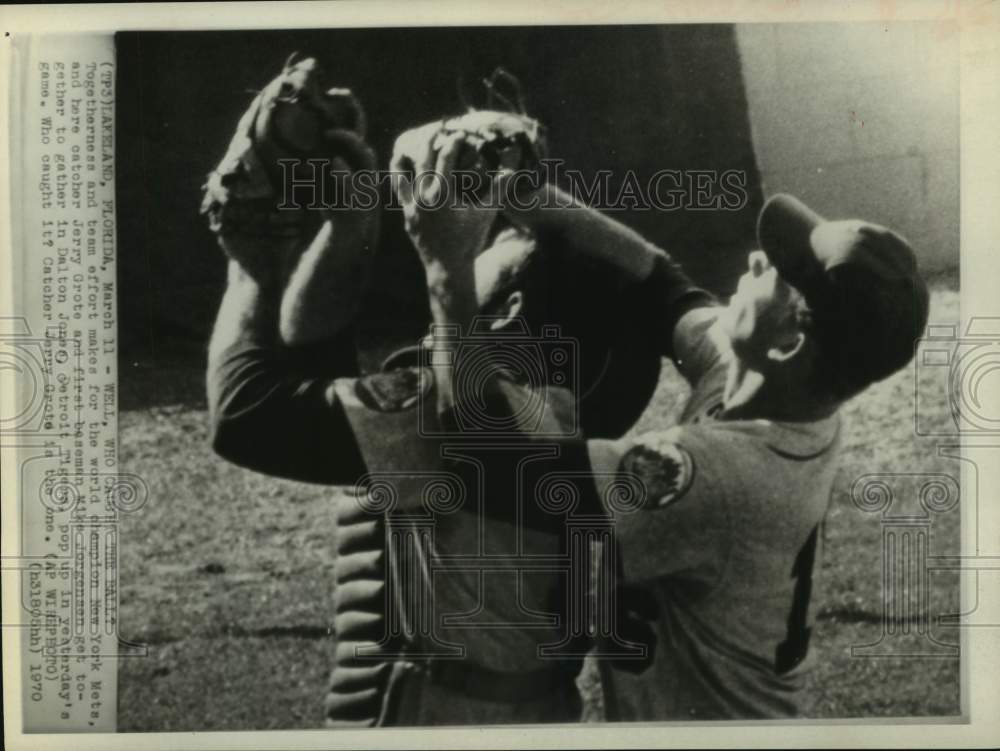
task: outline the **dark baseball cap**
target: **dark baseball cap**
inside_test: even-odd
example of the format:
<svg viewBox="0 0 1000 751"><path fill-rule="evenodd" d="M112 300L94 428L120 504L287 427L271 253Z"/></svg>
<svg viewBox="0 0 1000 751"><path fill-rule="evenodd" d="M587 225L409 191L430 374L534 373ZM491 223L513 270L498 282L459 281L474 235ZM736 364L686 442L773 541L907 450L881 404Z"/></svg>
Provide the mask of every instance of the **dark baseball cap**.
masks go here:
<svg viewBox="0 0 1000 751"><path fill-rule="evenodd" d="M913 249L900 235L880 225L855 219L828 221L793 196L778 193L767 201L761 211L757 227L760 246L783 279L802 293L811 309L815 335L821 349L821 366L829 369L830 382L842 396L850 395L902 368L913 356L915 341L922 335L927 322L929 297L927 286L919 274Z"/></svg>

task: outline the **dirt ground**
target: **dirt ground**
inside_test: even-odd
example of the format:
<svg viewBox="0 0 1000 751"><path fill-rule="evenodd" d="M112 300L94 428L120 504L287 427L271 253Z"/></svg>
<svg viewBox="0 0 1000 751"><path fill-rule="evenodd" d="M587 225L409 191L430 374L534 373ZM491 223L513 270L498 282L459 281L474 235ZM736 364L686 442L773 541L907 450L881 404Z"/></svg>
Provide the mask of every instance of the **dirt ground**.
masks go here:
<svg viewBox="0 0 1000 751"><path fill-rule="evenodd" d="M120 667L120 731L236 730L322 727L322 696L335 641L330 629L333 520L330 489L272 479L231 466L214 456L208 445L201 372L181 368L154 373L125 370L122 375L121 467L142 476L149 485L150 500L142 510L124 518L121 536L121 627L125 638L148 645L148 656L124 659ZM944 644L958 643L957 630L939 624L936 615L959 611L957 576L929 573L929 624L916 614L885 620L882 566L883 514L859 509L850 498L855 483L865 475L886 474L897 491L892 513L920 513L917 482L936 472L958 478L958 461L937 454L938 439L915 434L915 389L920 393L920 424L944 428L951 420L942 369L912 365L850 403L845 410L847 431L842 462L825 527L822 562L813 596L814 629L811 643L810 716L819 718L935 716L959 714L959 661ZM653 403L634 430L658 430L670 425L686 392L675 372L667 366ZM930 553L959 553L958 507L930 518ZM958 322L958 296L954 278L935 282L930 322ZM592 664L580 678L590 720L600 720L600 690ZM158 389L160 407L137 407L148 389ZM852 647L881 643L878 647L852 655Z"/></svg>

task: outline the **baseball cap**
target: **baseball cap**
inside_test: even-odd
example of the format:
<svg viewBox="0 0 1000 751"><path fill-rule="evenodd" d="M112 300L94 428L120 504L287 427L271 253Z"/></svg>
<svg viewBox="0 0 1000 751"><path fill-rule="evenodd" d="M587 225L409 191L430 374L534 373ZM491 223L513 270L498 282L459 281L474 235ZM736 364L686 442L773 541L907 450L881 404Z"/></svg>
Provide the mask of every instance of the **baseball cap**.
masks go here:
<svg viewBox="0 0 1000 751"><path fill-rule="evenodd" d="M828 221L793 196L778 193L765 203L758 218L758 238L762 249L783 279L802 293L811 309L815 336L820 345L822 366L830 370L831 382L840 395L848 396L902 368L913 356L915 342L922 334L927 323L929 295L925 282L919 274L913 249L900 235L880 225L855 219Z"/></svg>

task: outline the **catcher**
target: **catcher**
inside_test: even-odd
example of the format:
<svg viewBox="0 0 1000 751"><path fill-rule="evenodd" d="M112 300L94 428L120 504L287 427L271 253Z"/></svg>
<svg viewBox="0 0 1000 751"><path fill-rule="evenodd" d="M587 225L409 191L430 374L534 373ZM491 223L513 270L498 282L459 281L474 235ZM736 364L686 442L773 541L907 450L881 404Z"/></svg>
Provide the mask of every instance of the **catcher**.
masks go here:
<svg viewBox="0 0 1000 751"><path fill-rule="evenodd" d="M326 706L328 724L476 724L572 721L579 717L580 701L575 682L586 644L540 659L539 646L570 641L568 577L545 570L526 575L510 563L510 546L523 543L529 552L560 556L565 542L558 513L522 538L522 522L508 498L529 493L538 476L518 471L520 459L459 436L468 461L441 467L440 440L428 439L423 418L448 433L451 380L437 381L434 368L419 362L416 347L391 356L380 373L359 377L352 333L380 222L373 212L279 211L279 158L327 158L350 170L370 169L375 157L364 143L362 110L348 91L324 89L313 60L292 64L259 95L241 120L229 152L209 181L204 208L230 262L228 283L210 344L208 378L213 447L222 457L258 472L327 485L354 485L381 473L411 474L443 469L475 491L438 520L437 540L418 563L452 554L459 557L480 542L500 558L499 570L450 570L438 582L412 570L387 541L400 529L392 510L377 511L341 494L337 499L338 527L334 626L338 641ZM404 217L418 252L425 256L429 236L471 259L472 294L456 300L467 313L491 316L481 336L503 340L554 323L578 342L579 367L569 380L531 382L497 361L477 407L480 419L518 422L543 393L540 421L560 432L617 438L637 419L656 385L662 351L670 352L669 326L706 297L661 253L628 274L610 274L608 263L584 261L628 247L650 247L636 235L590 211L567 212L535 233L517 229L498 213L466 204L447 206L416 224L409 208ZM393 163L403 174L435 166L448 175L457 165L509 168L531 166L541 145L537 126L522 115L478 113L406 132L398 141ZM432 309L450 298L451 282L429 271ZM475 485L469 466L488 474L493 483ZM429 589L437 602L421 605L415 594ZM432 624L430 629L392 627L399 621Z"/></svg>

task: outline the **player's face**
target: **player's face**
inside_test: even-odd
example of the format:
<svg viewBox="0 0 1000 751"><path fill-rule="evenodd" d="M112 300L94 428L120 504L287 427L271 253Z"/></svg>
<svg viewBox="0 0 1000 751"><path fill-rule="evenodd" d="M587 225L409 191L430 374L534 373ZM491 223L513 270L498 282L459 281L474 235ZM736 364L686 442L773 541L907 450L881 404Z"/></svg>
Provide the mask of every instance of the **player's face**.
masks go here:
<svg viewBox="0 0 1000 751"><path fill-rule="evenodd" d="M774 349L780 350L793 345L799 339L799 331L796 319L796 310L800 300L800 293L792 287L781 277L763 252L758 250L750 253L748 257L748 271L740 278L737 290L730 300L728 307L722 318L723 328L730 340L735 353L752 364L758 364L767 360L768 352Z"/></svg>

